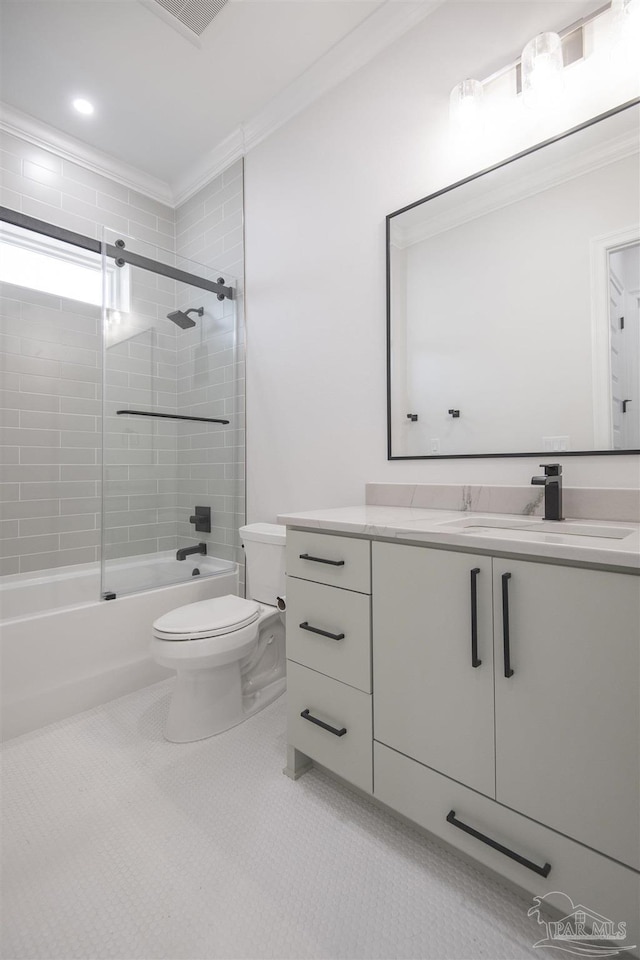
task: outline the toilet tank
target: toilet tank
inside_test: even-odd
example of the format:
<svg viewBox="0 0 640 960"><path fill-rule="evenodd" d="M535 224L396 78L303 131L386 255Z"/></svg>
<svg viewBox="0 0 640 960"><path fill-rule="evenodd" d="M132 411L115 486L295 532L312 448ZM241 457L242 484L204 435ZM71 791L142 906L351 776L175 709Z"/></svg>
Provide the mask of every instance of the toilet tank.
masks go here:
<svg viewBox="0 0 640 960"><path fill-rule="evenodd" d="M259 602L275 606L277 597L285 594L285 552L286 530L285 526L266 523L256 523L243 526L239 531L245 550L247 578L247 596Z"/></svg>

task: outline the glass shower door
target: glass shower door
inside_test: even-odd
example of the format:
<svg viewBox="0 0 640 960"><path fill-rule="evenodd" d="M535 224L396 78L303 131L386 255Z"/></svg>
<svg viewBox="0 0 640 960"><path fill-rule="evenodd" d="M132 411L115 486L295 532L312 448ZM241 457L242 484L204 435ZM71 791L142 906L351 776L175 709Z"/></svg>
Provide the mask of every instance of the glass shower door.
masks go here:
<svg viewBox="0 0 640 960"><path fill-rule="evenodd" d="M104 599L230 570L237 559L237 530L243 519L238 509L245 449L236 442L242 435L238 366L240 362L233 280L205 267L140 242L111 237L105 241L105 262L111 250L118 265L121 293L117 306L110 306L110 292L105 287L104 332L103 513L102 591Z"/></svg>

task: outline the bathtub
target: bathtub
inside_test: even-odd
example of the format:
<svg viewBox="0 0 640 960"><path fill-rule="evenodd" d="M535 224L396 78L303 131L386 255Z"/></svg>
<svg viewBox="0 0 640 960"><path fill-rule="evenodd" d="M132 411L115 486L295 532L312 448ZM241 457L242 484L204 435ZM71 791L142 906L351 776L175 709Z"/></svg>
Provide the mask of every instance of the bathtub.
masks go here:
<svg viewBox="0 0 640 960"><path fill-rule="evenodd" d="M238 592L239 573L237 564L210 557L191 557L179 563L171 553L109 562L107 587L117 595L113 600L100 600L100 569L98 564L76 565L38 576L20 574L4 577L0 584L0 632L2 736L5 740L90 708L172 675L152 661L148 653L152 622L171 609L192 602ZM197 567L199 575L183 578Z"/></svg>

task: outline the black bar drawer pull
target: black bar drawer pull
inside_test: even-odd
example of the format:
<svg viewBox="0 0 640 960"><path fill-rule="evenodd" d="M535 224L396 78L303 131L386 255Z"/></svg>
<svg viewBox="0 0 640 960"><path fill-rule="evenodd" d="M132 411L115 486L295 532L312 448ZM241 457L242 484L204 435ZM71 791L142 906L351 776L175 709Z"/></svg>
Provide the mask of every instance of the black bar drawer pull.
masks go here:
<svg viewBox="0 0 640 960"><path fill-rule="evenodd" d="M299 628L312 633L338 641L344 639L345 633L335 634L329 632L309 625L306 621L299 624Z"/></svg>
<svg viewBox="0 0 640 960"><path fill-rule="evenodd" d="M345 728L338 729L310 715L309 709L306 709L301 712L300 716L306 720L321 727L336 736L341 737L347 733L347 729Z"/></svg>
<svg viewBox="0 0 640 960"><path fill-rule="evenodd" d="M510 636L509 613L509 581L511 578L511 573L504 573L502 576L502 603L503 625L503 646L504 674L505 678L510 678L515 673L511 666L510 655Z"/></svg>
<svg viewBox="0 0 640 960"><path fill-rule="evenodd" d="M551 866L547 861L542 867L525 858L489 837L483 834L459 820L456 819L454 810L450 810L446 818L447 822L493 848L539 875L546 878L549 874L551 870Z"/></svg>
<svg viewBox="0 0 640 960"><path fill-rule="evenodd" d="M345 561L343 560L338 561L312 556L308 554L301 554L298 558L305 560L323 563L335 566L341 566L345 565Z"/></svg>
<svg viewBox="0 0 640 960"><path fill-rule="evenodd" d="M480 666L482 662L478 657L478 637L477 614L477 578L481 571L480 568L473 568L470 572L471 606L471 653L472 667L476 668Z"/></svg>

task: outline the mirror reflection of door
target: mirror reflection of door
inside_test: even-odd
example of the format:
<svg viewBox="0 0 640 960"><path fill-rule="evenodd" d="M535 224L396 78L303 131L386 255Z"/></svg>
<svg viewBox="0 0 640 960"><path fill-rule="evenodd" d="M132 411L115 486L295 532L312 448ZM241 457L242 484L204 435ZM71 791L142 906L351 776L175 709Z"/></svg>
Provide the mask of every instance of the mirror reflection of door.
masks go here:
<svg viewBox="0 0 640 960"><path fill-rule="evenodd" d="M612 422L612 449L637 449L640 444L640 370L639 366L640 332L640 241L609 252L609 308Z"/></svg>

